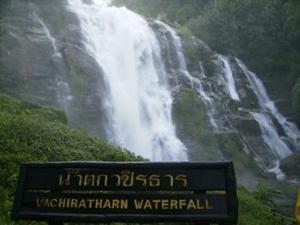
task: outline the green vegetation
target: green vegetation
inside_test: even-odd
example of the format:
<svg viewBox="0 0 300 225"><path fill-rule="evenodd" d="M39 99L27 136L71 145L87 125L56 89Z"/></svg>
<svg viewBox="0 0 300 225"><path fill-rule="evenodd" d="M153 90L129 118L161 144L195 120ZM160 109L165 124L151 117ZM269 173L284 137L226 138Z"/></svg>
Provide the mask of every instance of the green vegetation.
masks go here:
<svg viewBox="0 0 300 225"><path fill-rule="evenodd" d="M46 224L39 222L18 222L10 220L10 215L16 184L20 162L27 161L49 161L72 160L97 160L122 161L143 160L139 157L136 157L132 154L126 151L107 144L103 141L89 136L77 130L70 129L66 127L66 117L62 111L55 109L41 107L37 105L15 99L0 93L0 178L1 182L0 187L0 224L6 225L25 224L35 225ZM273 216L272 205L266 202L272 194L272 190L266 188L262 185L256 192L252 193L243 188L239 188L238 192L239 200L239 225L272 225L275 219L276 225L286 225L286 221L281 221L279 217ZM182 98L188 98L192 99L193 94L185 90L181 95ZM195 107L192 100L188 103L188 107ZM178 113L185 113L179 109ZM189 108L189 112L195 111Z"/></svg>
<svg viewBox="0 0 300 225"><path fill-rule="evenodd" d="M231 132L233 133L219 134L217 135L218 139L219 148L222 149L222 152L227 160L228 159L233 160L235 168L238 179L239 178L249 173L252 173L259 177L261 173L260 169L257 165L257 164L253 158L249 157L249 155L245 153L244 147L242 143L238 133Z"/></svg>
<svg viewBox="0 0 300 225"><path fill-rule="evenodd" d="M6 95L0 93L0 192L0 224L6 225L11 224L36 224L38 223L21 222L19 223L11 221L10 214L20 162L27 161L53 161L76 160L92 160L115 161L122 161L143 160L139 157L136 157L131 153L108 144L101 140L89 136L79 131L68 128L65 124L67 122L65 114L60 110L43 107L27 102L17 100Z"/></svg>
<svg viewBox="0 0 300 225"><path fill-rule="evenodd" d="M183 25L177 22L175 22L175 25L174 23L176 29L182 34L184 38L188 38L192 37L192 33L190 29L185 25Z"/></svg>
<svg viewBox="0 0 300 225"><path fill-rule="evenodd" d="M56 109L48 107L41 107L35 104L29 102L18 100L9 96L4 94L0 94L0 111L3 115L5 114L17 116L28 116L37 118L41 118L41 119L53 122L59 122L65 124L67 124L67 118L64 112L58 109Z"/></svg>
<svg viewBox="0 0 300 225"><path fill-rule="evenodd" d="M295 116L295 120L300 124L300 100L299 102L300 91L300 1L294 0L223 0L170 0L114 0L115 4L120 5L125 5L129 8L147 16L158 17L174 25L179 24L187 30L188 29L196 36L203 40L212 48L221 53L235 55L242 59L248 66L252 70L262 77L268 84L269 90L274 97L286 101L281 103L287 113L291 113L290 110L293 106L293 112Z"/></svg>
<svg viewBox="0 0 300 225"><path fill-rule="evenodd" d="M256 193L252 193L243 188L239 188L238 191L238 196L240 204L239 207L239 225L274 225L272 224L281 225L285 225L290 224L284 218L282 221L282 218L280 214L274 214L272 208L268 205L262 200L260 199L261 191L261 190L257 191Z"/></svg>
<svg viewBox="0 0 300 225"><path fill-rule="evenodd" d="M8 74L7 74L0 69L0 88L1 92L8 93L12 95L22 95L24 87L22 87L22 84L27 81L26 80L24 77L16 75ZM18 93L14 93L14 90L18 90L20 92ZM0 31L0 43L1 41L1 30ZM0 24L0 29L1 29L1 25Z"/></svg>
<svg viewBox="0 0 300 225"><path fill-rule="evenodd" d="M180 92L177 94L173 110L174 114L174 118L176 118L177 129L179 137L183 140L189 140L187 145L188 149L190 144L198 148L193 147L189 150L189 157L193 160L217 160L224 157L229 160L233 160L237 176L239 178L247 176L253 180L255 176L260 177L261 172L255 161L245 153L244 147L241 141L239 134L234 132L228 133L220 133L216 134L212 131L207 118L205 105L198 96L197 93L190 89L182 88ZM190 150L192 149L197 149L196 151Z"/></svg>
<svg viewBox="0 0 300 225"><path fill-rule="evenodd" d="M176 99L174 106L173 112L176 119L177 128L179 137L183 140L189 140L188 144L192 143L192 139L196 141L194 144L198 145L201 150L194 152L190 150L189 153L189 157L194 160L216 160L220 157L218 149L216 137L208 125L207 122L206 110L204 104L198 96L196 92L190 89L182 88L182 90L177 94Z"/></svg>

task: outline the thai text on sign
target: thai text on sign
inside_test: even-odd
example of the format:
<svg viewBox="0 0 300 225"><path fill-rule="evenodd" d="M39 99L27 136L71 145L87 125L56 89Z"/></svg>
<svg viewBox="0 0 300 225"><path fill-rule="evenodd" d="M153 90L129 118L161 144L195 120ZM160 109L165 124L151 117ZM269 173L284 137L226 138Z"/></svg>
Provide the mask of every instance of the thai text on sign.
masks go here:
<svg viewBox="0 0 300 225"><path fill-rule="evenodd" d="M237 218L237 203L235 181L232 162L206 163L189 162L181 163L107 163L85 162L27 163L22 165L12 218L19 219L58 220L62 221L91 222L141 222L188 221L195 222L199 221L208 222L235 223Z"/></svg>

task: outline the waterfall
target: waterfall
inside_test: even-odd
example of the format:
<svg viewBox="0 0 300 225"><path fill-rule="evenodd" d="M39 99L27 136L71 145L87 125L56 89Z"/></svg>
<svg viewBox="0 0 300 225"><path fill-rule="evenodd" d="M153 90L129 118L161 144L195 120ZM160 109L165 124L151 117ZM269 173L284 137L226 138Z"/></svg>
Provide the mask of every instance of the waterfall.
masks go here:
<svg viewBox="0 0 300 225"><path fill-rule="evenodd" d="M70 105L72 103L73 97L71 93L70 87L68 82L60 76L58 71L55 77L57 89L57 97L59 104L63 107L65 111L69 111ZM62 55L58 50L56 42L56 40L51 34L47 26L44 22L34 10L31 15L34 20L42 27L43 33L45 35L45 39L50 41L52 49L52 58L54 65L55 63L59 64L59 61L62 60Z"/></svg>
<svg viewBox="0 0 300 225"><path fill-rule="evenodd" d="M176 51L176 54L178 62L178 68L181 72L189 81L192 89L196 91L203 101L207 108L207 114L210 123L216 131L219 127L215 118L216 114L217 114L217 110L215 107L216 103L214 101L203 88L202 82L200 78L194 77L188 71L182 47L181 39L177 33L173 28L166 24L158 20L155 20L155 22L163 27L170 33L171 39ZM205 78L204 70L201 64L200 63L201 70L201 74L202 78Z"/></svg>
<svg viewBox="0 0 300 225"><path fill-rule="evenodd" d="M257 97L259 105L264 111L270 113L277 121L281 126L283 129L289 140L295 148L299 148L299 131L296 125L288 121L287 120L278 110L275 105L273 101L271 101L264 86L262 82L255 74L248 70L246 66L238 59L236 59L237 62L240 67L246 76L253 90Z"/></svg>
<svg viewBox="0 0 300 225"><path fill-rule="evenodd" d="M272 172L276 174L277 179L283 179L284 175L280 169L280 160L292 154L290 147L285 143L278 133L275 125L270 116L272 116L281 126L286 135L288 140L293 148L297 149L299 145L298 140L299 132L296 126L292 123L287 121L287 119L281 114L280 114L273 101L271 101L264 86L262 82L253 72L249 71L245 65L238 59L236 57L236 61L238 65L242 70L246 77L251 87L257 98L259 106L262 110L259 112L251 112L252 116L257 122L260 128L262 134L262 138L269 148L270 155L274 158L273 163L272 168L267 168L269 172Z"/></svg>
<svg viewBox="0 0 300 225"><path fill-rule="evenodd" d="M48 28L41 18L39 17L37 13L33 12L32 15L31 15L34 20L38 22L43 29L45 36L46 34L46 39L49 40L50 40L52 48L53 48L53 52L52 56L55 57L61 57L61 53L58 51L55 38L52 36Z"/></svg>
<svg viewBox="0 0 300 225"><path fill-rule="evenodd" d="M241 100L236 87L234 73L237 72L232 70L234 66L234 59L230 63L230 57L226 57L218 54L216 56L215 65L219 68L213 79L208 79L205 75L201 62L199 63L200 67L199 72L197 77L191 75L187 68L182 46L181 38L175 30L166 24L158 20L154 21L166 30L170 36L170 40L176 51L177 65L180 74L186 78L190 84L191 88L196 91L205 104L207 109L207 113L210 123L214 127L214 132L235 130L230 120L226 115L230 114L230 110L223 100L225 94L227 98L235 100L238 105L242 104ZM289 156L292 152L287 144L278 133L276 127L269 114L278 120L278 123L282 125L289 139L295 140L298 132L296 126L288 121L279 113L274 104L269 98L265 89L262 83L254 74L247 70L245 66L239 61L237 61L250 85L250 89L254 92L258 99L260 108L254 111L249 111L253 118L259 125L261 132L261 139L266 143L264 151L256 151L254 154L257 160L261 162L263 167L268 171L276 174L278 179L283 179L284 175L279 167L280 160ZM244 147L249 154L248 147L247 139L243 139ZM215 86L211 91L207 88L211 86ZM203 87L206 83L206 89ZM223 120L227 121L224 124ZM246 85L242 83L239 85ZM218 86L219 82L221 86Z"/></svg>
<svg viewBox="0 0 300 225"><path fill-rule="evenodd" d="M81 27L81 32L83 33L85 46L90 55L94 58L103 71L106 84L109 91L104 97L106 112L109 120L107 128L108 137L111 142L134 152L155 161L161 160L165 161L176 160L187 160L186 149L182 142L176 136L175 127L172 121L172 104L173 100L169 88L166 71L162 62L159 44L154 33L145 20L141 17L123 7L121 8L111 7L105 4L100 4L104 1L97 0L94 4L87 4L80 0L69 0L69 6L70 10L76 13L80 21Z"/></svg>
<svg viewBox="0 0 300 225"><path fill-rule="evenodd" d="M233 100L239 101L240 99L236 88L234 79L232 70L231 68L227 57L220 55L218 55L219 60L222 62L223 66L224 79L223 77L222 77L225 83L230 96Z"/></svg>
<svg viewBox="0 0 300 225"><path fill-rule="evenodd" d="M271 151L271 155L272 155L277 159L281 159L286 157L291 154L291 152L287 145L284 143L278 134L274 125L270 118L265 114L263 113L251 113L260 126L262 134L262 136L265 142L268 146Z"/></svg>

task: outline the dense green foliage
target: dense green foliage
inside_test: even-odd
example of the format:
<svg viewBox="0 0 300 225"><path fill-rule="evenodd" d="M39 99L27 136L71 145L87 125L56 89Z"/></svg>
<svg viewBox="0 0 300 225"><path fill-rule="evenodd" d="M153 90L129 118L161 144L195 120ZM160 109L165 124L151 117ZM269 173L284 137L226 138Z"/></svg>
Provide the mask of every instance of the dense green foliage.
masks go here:
<svg viewBox="0 0 300 225"><path fill-rule="evenodd" d="M182 139L188 140L192 139L197 141L197 146L201 151L194 152L190 150L189 153L189 157L193 159L204 160L216 160L221 157L219 152L216 138L214 134L206 124L207 119L206 114L205 107L201 100L198 97L197 93L190 89L184 88L177 94L173 110L176 120L177 128L179 137Z"/></svg>
<svg viewBox="0 0 300 225"><path fill-rule="evenodd" d="M77 130L69 129L64 123L66 123L66 117L62 111L38 106L34 104L17 100L6 95L0 94L0 193L0 225L11 224L16 224L9 219L18 172L20 162L25 161L51 161L74 160L94 160L117 161L123 161L142 160L128 152L107 144L103 141L89 136Z"/></svg>
<svg viewBox="0 0 300 225"><path fill-rule="evenodd" d="M67 118L64 112L58 109L56 109L48 107L41 107L35 104L28 102L15 99L3 94L0 94L0 112L3 113L11 115L22 116L20 115L39 117L45 120L55 122L59 122L65 124L67 124Z"/></svg>
<svg viewBox="0 0 300 225"><path fill-rule="evenodd" d="M258 188L258 191L252 193L243 188L238 188L239 208L239 225L274 225L272 224L281 225L294 225L294 220L274 212L274 208L272 208L272 204L269 203L269 199L271 196L273 191L267 188L263 187L264 188Z"/></svg>
<svg viewBox="0 0 300 225"><path fill-rule="evenodd" d="M124 5L144 15L156 17L157 16L183 30L191 30L192 34L200 38L215 50L221 53L235 55L242 59L249 67L268 83L269 90L274 98L280 99L286 101L286 103L281 103L286 112L289 113L289 108L293 107L297 122L300 123L300 1L293 0L211 0L113 0L117 5Z"/></svg>

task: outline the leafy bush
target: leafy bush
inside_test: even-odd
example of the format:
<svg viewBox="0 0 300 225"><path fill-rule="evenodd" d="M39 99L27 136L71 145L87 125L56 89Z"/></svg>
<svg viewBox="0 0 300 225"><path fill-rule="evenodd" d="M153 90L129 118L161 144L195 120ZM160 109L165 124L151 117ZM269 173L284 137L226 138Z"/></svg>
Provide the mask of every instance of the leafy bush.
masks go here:
<svg viewBox="0 0 300 225"><path fill-rule="evenodd" d="M45 120L67 124L67 118L65 114L62 110L48 107L40 107L39 105L24 101L21 101L4 94L0 94L0 112L5 113L12 115L19 115L17 116L24 115L38 117Z"/></svg>
<svg viewBox="0 0 300 225"><path fill-rule="evenodd" d="M66 117L62 111L46 107L41 107L34 104L14 99L6 95L1 94L0 97L0 193L0 224L40 224L42 223L24 222L14 222L10 220L10 214L20 163L26 161L57 161L80 160L126 161L139 160L143 158L133 156L133 154L114 146L107 144L103 140L91 137L77 130L71 129L67 127L62 122L66 123Z"/></svg>
<svg viewBox="0 0 300 225"><path fill-rule="evenodd" d="M238 191L239 203L240 201L239 208L239 225L273 225L272 215L272 211L271 208L266 207L262 202L255 198L253 194L247 191L246 189L240 188ZM285 224L279 223L275 223L278 225L283 225Z"/></svg>
<svg viewBox="0 0 300 225"><path fill-rule="evenodd" d="M185 25L183 25L177 22L175 22L175 26L178 31L182 34L184 38L188 38L192 37L192 33L189 28Z"/></svg>

